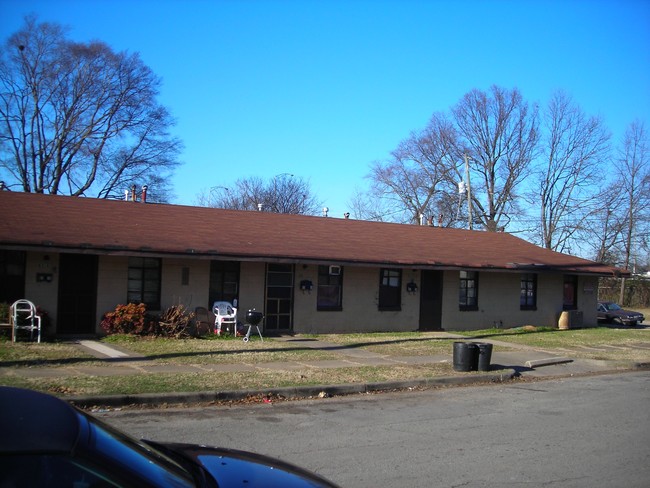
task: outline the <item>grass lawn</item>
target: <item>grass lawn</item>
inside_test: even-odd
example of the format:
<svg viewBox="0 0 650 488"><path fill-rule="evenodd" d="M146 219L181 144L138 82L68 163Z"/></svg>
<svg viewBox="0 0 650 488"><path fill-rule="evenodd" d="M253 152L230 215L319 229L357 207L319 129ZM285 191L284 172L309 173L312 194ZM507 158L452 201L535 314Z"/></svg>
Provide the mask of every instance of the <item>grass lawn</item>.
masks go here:
<svg viewBox="0 0 650 488"><path fill-rule="evenodd" d="M598 327L594 328L561 330L548 328L541 328L530 330L520 328L503 330L499 329L491 329L473 332L462 332L461 334L472 338L501 341L513 344L519 344L547 351L559 353L577 358L581 358L620 361L650 361L650 330L629 328Z"/></svg>
<svg viewBox="0 0 650 488"><path fill-rule="evenodd" d="M262 389L275 387L391 381L433 377L454 374L451 362L422 365L369 366L317 369L306 366L298 371L259 370L249 374L216 372L136 374L124 368L125 374L72 376L57 372L57 368L96 366L107 363L87 353L77 345L65 342L44 342L40 344L24 342L12 344L10 339L0 338L0 370L10 373L0 375L0 385L21 386L54 393L62 396L80 395L130 394L180 391L214 391L236 389ZM439 333L406 333L329 334L320 336L298 335L291 341L253 338L247 343L235 338L171 339L116 335L103 338L103 342L141 354L148 364L166 365L170 364L197 365L236 363L252 365L282 361L302 362L337 359L342 356L333 348L316 349L309 347L310 339L375 352L389 357L402 356L447 355L451 357L454 338L441 338ZM545 350L554 355L617 361L650 362L650 328L598 328L565 330L551 329L490 329L468 332L453 332L473 340L497 340L494 351L503 351L524 346ZM14 368L46 367L48 374L35 376L10 374Z"/></svg>
<svg viewBox="0 0 650 488"><path fill-rule="evenodd" d="M263 341L253 337L247 344L241 340L227 337L204 339L175 339L131 336L125 335L106 336L100 340L108 345L112 344L142 355L153 364L210 364L243 363L250 364L280 361L304 361L333 359L340 357L334 353L307 348L299 345L267 339ZM10 339L0 337L0 366L25 367L41 366L56 367L82 363L86 366L98 366L106 362L96 358L74 343L59 341L37 343L21 341L12 344Z"/></svg>
<svg viewBox="0 0 650 488"><path fill-rule="evenodd" d="M251 389L261 391L272 388L340 384L348 384L430 378L453 374L452 367L450 363L438 363L431 365L380 367L363 367L328 369L305 369L301 371L277 371L265 370L250 374L234 373L230 374L216 373L154 374L125 376L83 376L48 378L33 378L11 377L2 379L2 385L29 388L52 393L60 396L83 395L138 394L147 393L213 391L222 391Z"/></svg>
<svg viewBox="0 0 650 488"><path fill-rule="evenodd" d="M177 339L142 337L138 337L123 335L106 336L102 341L108 344L114 344L143 355L155 363L164 364L212 364L243 363L250 364L281 361L305 361L334 359L339 357L335 354L302 346L297 343L289 343L281 341L275 341L268 338L263 341L256 337L252 337L248 343L244 343L241 339L227 336L203 338Z"/></svg>
<svg viewBox="0 0 650 488"><path fill-rule="evenodd" d="M98 365L102 364L102 360L97 360L91 355L81 350L79 347L67 342L43 342L39 343L31 342L20 342L12 343L10 338L0 337L0 367L7 366L34 366L45 365L54 367L69 364L80 361L91 363Z"/></svg>

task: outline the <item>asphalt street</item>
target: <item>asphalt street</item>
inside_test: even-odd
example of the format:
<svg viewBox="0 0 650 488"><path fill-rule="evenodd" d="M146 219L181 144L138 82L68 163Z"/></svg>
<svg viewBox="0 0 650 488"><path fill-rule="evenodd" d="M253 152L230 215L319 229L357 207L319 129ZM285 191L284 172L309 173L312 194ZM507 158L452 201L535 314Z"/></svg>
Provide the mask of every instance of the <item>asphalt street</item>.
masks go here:
<svg viewBox="0 0 650 488"><path fill-rule="evenodd" d="M507 487L511 488L548 487L576 488L647 487L650 479L650 411L646 408L650 399L650 371L641 371L475 386L468 388L444 388L376 395L366 394L291 402L255 404L232 407L215 405L193 408L108 410L96 413L100 418L137 437L214 445L255 451L295 463L314 471L347 488L384 487Z"/></svg>

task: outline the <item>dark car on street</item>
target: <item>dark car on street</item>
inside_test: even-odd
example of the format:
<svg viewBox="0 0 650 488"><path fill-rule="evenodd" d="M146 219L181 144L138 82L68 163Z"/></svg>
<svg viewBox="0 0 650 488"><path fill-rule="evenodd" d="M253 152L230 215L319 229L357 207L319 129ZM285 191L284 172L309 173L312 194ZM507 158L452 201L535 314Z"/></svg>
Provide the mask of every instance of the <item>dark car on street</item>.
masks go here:
<svg viewBox="0 0 650 488"><path fill-rule="evenodd" d="M0 387L0 487L62 487L77 488L122 487L164 487L168 488L203 487L336 487L333 483L309 471L272 458L249 452L191 444L165 443L133 439L65 401L50 395L22 388Z"/></svg>
<svg viewBox="0 0 650 488"><path fill-rule="evenodd" d="M597 316L598 320L608 323L614 323L631 326L635 326L639 323L643 322L645 319L644 315L641 313L624 309L614 302L606 302L598 302Z"/></svg>

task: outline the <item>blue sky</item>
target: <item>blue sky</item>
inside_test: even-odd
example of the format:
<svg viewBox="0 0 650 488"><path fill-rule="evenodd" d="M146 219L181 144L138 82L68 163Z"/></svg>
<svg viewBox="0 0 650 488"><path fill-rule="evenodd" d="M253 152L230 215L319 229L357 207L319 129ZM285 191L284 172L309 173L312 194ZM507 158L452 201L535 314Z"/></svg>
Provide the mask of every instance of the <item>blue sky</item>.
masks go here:
<svg viewBox="0 0 650 488"><path fill-rule="evenodd" d="M183 165L174 177L175 203L194 204L199 192L213 186L226 186L238 178L256 176L268 179L288 172L307 180L332 217L342 217L356 188L365 188L370 162L386 158L411 131L422 129L435 111L446 111L473 88L486 90L493 84L509 88L517 87L528 101L544 104L555 89L567 90L587 113L602 116L618 141L631 121L641 118L650 129L650 0L540 1L331 0L327 1L109 0L0 0L0 37L4 39L21 27L25 14L36 13L39 19L69 25L71 37L78 40L100 39L119 51L139 52L143 60L163 81L160 101L169 108L178 121L173 133L184 141Z"/></svg>

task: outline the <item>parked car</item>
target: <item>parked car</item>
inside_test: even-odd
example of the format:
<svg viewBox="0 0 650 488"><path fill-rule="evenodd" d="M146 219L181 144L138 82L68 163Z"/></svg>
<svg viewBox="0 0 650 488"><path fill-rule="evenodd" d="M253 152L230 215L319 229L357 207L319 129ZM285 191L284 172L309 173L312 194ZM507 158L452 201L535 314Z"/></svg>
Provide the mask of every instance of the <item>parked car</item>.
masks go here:
<svg viewBox="0 0 650 488"><path fill-rule="evenodd" d="M23 487L73 487L77 488L106 487L170 487L174 488L195 487L336 487L333 483L311 472L284 462L253 453L229 449L177 443L163 443L133 439L63 400L47 394L13 387L0 387L0 486Z"/></svg>
<svg viewBox="0 0 650 488"><path fill-rule="evenodd" d="M618 304L611 302L598 302L597 317L599 321L603 321L609 323L619 323L625 325L634 326L638 323L643 322L645 318L643 314L633 311L623 309Z"/></svg>

